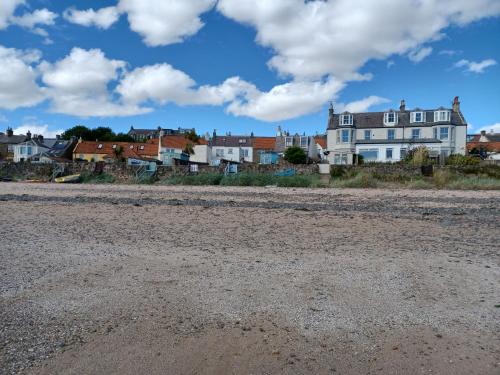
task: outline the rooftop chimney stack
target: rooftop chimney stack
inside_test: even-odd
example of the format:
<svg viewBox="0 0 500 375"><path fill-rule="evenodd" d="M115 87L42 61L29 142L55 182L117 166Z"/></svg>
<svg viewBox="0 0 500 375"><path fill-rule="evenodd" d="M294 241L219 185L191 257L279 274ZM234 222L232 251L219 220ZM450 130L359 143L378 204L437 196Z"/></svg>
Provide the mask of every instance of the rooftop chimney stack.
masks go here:
<svg viewBox="0 0 500 375"><path fill-rule="evenodd" d="M334 103L330 102L329 113L329 118L332 118L334 115L334 111L333 104Z"/></svg>
<svg viewBox="0 0 500 375"><path fill-rule="evenodd" d="M460 112L460 104L459 97L457 96L455 96L453 103L453 112L457 112L456 113Z"/></svg>
<svg viewBox="0 0 500 375"><path fill-rule="evenodd" d="M405 102L404 98L402 101L401 99L400 106L400 112L405 112L406 108Z"/></svg>
<svg viewBox="0 0 500 375"><path fill-rule="evenodd" d="M10 127L8 127L7 129L7 133L6 131L8 137L12 137L14 133L13 134L13 129Z"/></svg>
<svg viewBox="0 0 500 375"><path fill-rule="evenodd" d="M31 140L31 133L28 129L28 132L26 134L28 140Z"/></svg>

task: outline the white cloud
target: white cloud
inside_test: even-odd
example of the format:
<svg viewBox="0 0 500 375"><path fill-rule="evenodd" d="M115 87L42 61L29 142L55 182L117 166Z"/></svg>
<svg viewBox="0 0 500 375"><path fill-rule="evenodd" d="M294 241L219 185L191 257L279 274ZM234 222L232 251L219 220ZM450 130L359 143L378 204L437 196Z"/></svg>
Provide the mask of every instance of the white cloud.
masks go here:
<svg viewBox="0 0 500 375"><path fill-rule="evenodd" d="M345 85L341 82L329 77L328 81L322 82L296 81L276 86L268 92L260 92L256 91L235 100L227 108L227 112L237 116L248 116L259 120L272 122L290 119L314 112L320 110L324 103L335 97Z"/></svg>
<svg viewBox="0 0 500 375"><path fill-rule="evenodd" d="M11 17L11 23L28 29L34 29L36 25L53 25L56 18L57 18L57 14L54 13L45 8L43 9L38 9L31 13L26 13L21 16L17 17Z"/></svg>
<svg viewBox="0 0 500 375"><path fill-rule="evenodd" d="M135 106L126 106L113 102L108 90L108 84L118 79L125 66L125 62L117 60L108 60L102 51L97 49L85 50L74 47L70 54L63 59L53 64L45 62L40 65L43 81L47 86L46 91L52 102L51 111L58 113L63 113L82 117L93 116L128 116L148 112L150 109L141 109Z"/></svg>
<svg viewBox="0 0 500 375"><path fill-rule="evenodd" d="M102 29L107 29L113 25L120 18L120 13L117 7L111 6L95 10L91 8L86 10L77 10L73 8L66 9L63 14L63 16L67 21L84 26L95 26Z"/></svg>
<svg viewBox="0 0 500 375"><path fill-rule="evenodd" d="M42 90L37 86L36 81L37 74L31 64L38 61L41 55L39 51L29 51L25 52L0 46L0 108L9 109L14 109L20 107L28 107L33 106L43 101L44 97Z"/></svg>
<svg viewBox="0 0 500 375"><path fill-rule="evenodd" d="M478 133L482 131L486 131L488 133L492 131L495 133L500 133L500 122L487 126L485 126L477 130L477 134Z"/></svg>
<svg viewBox="0 0 500 375"><path fill-rule="evenodd" d="M466 72L478 73L479 74L484 72L486 68L496 65L498 65L496 61L492 59L486 59L480 62L475 62L464 59L461 59L463 60L458 61L454 66L458 68L462 67L466 67Z"/></svg>
<svg viewBox="0 0 500 375"><path fill-rule="evenodd" d="M139 34L144 38L144 42L150 46L162 46L180 42L186 38L197 33L203 26L200 15L209 10L214 6L216 0L164 0L160 1L154 0L119 0L118 9L122 12L126 12L131 29Z"/></svg>
<svg viewBox="0 0 500 375"><path fill-rule="evenodd" d="M389 69L396 64L395 63L393 60L389 60L387 63L387 69Z"/></svg>
<svg viewBox="0 0 500 375"><path fill-rule="evenodd" d="M61 135L64 131L63 129L53 130L49 130L49 125L45 124L39 124L35 122L30 122L22 125L14 129L14 134L25 134L29 131L33 135L42 135L46 138L56 138L56 135Z"/></svg>
<svg viewBox="0 0 500 375"><path fill-rule="evenodd" d="M4 0L0 1L0 30L4 29L8 27L10 23L10 19L13 15L15 10L17 7L25 2L24 0Z"/></svg>
<svg viewBox="0 0 500 375"><path fill-rule="evenodd" d="M392 102L389 99L377 96L370 96L360 100L351 102L347 104L339 103L335 106L337 111L338 112L342 112L347 111L353 113L359 113L368 111L371 107L382 104Z"/></svg>
<svg viewBox="0 0 500 375"><path fill-rule="evenodd" d="M411 51L408 55L408 57L413 63L418 63L422 61L432 53L433 49L432 47L425 47Z"/></svg>
<svg viewBox="0 0 500 375"><path fill-rule="evenodd" d="M462 52L461 51L451 50L441 50L439 53L440 55L453 56L458 54Z"/></svg>
<svg viewBox="0 0 500 375"><path fill-rule="evenodd" d="M283 75L290 75L295 78L317 79L330 74L342 79L356 71L371 59L384 59L394 54L403 55L420 48L423 44L440 38L444 29L452 24L464 25L481 18L500 14L500 2L496 0L428 0L424 1L406 0L381 0L377 1L365 0L312 1L294 0L219 0L217 7L227 17L252 26L257 30L256 40L259 44L273 49L275 56L269 61L269 65Z"/></svg>

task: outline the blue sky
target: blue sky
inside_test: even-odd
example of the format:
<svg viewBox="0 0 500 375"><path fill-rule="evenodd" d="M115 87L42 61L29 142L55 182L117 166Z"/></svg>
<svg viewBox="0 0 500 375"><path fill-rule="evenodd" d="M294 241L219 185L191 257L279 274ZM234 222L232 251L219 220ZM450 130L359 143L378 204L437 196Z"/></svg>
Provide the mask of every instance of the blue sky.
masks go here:
<svg viewBox="0 0 500 375"><path fill-rule="evenodd" d="M406 99L407 106L429 108L449 105L455 95L460 96L463 112L470 125L469 133L483 128L500 130L500 2L496 0L454 0L427 1L427 7L419 7L414 1L384 0L374 9L372 1L342 0L325 2L290 0L263 1L233 0L171 0L159 3L152 0L88 1L6 0L0 8L0 130L9 126L22 131L53 133L80 123L91 127L105 125L117 131L127 131L131 125L138 128L169 127L194 127L201 133L208 131L272 135L278 125L292 132L321 133L326 129L328 101L333 101L336 109L358 111L398 108L400 99ZM389 14L400 15L390 21Z"/></svg>

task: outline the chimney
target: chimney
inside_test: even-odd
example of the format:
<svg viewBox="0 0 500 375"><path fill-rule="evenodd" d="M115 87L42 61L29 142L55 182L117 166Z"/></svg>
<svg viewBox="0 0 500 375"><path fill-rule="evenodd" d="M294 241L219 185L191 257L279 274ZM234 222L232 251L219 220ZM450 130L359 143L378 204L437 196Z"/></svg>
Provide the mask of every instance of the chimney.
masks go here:
<svg viewBox="0 0 500 375"><path fill-rule="evenodd" d="M334 103L330 102L329 113L329 118L333 118L334 114L334 111L333 104Z"/></svg>
<svg viewBox="0 0 500 375"><path fill-rule="evenodd" d="M37 140L41 142L43 142L43 135L39 134L37 137Z"/></svg>
<svg viewBox="0 0 500 375"><path fill-rule="evenodd" d="M481 136L485 136L486 135L486 131L484 130L481 131Z"/></svg>
<svg viewBox="0 0 500 375"><path fill-rule="evenodd" d="M8 127L7 129L7 133L6 131L8 137L12 137L14 133L13 134L13 129L10 127Z"/></svg>
<svg viewBox="0 0 500 375"><path fill-rule="evenodd" d="M402 101L401 99L400 106L400 112L405 112L406 108L405 102L404 98Z"/></svg>
<svg viewBox="0 0 500 375"><path fill-rule="evenodd" d="M216 129L213 130L213 134L212 137L214 141L217 135L216 134Z"/></svg>
<svg viewBox="0 0 500 375"><path fill-rule="evenodd" d="M277 131L277 137L281 137L282 135L282 131L281 126L278 126Z"/></svg>
<svg viewBox="0 0 500 375"><path fill-rule="evenodd" d="M26 134L27 139L30 140L31 140L31 133L28 129L28 132Z"/></svg>
<svg viewBox="0 0 500 375"><path fill-rule="evenodd" d="M57 134L56 136L56 140L60 140L61 139L61 135Z"/></svg>
<svg viewBox="0 0 500 375"><path fill-rule="evenodd" d="M460 112L460 104L459 97L457 96L455 96L453 103L453 112L457 112L456 113Z"/></svg>

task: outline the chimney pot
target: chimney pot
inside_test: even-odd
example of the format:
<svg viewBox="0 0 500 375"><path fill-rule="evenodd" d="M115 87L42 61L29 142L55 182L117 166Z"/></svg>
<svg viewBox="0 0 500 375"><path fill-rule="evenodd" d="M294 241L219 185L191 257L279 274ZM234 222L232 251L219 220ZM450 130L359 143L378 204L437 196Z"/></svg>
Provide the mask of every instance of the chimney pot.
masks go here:
<svg viewBox="0 0 500 375"><path fill-rule="evenodd" d="M482 136L485 136L486 135L486 131L484 130L482 130L481 133Z"/></svg>
<svg viewBox="0 0 500 375"><path fill-rule="evenodd" d="M456 113L460 112L460 103L458 95L457 97L456 95L453 101L453 112L458 112Z"/></svg>
<svg viewBox="0 0 500 375"><path fill-rule="evenodd" d="M404 98L402 101L401 99L400 106L400 112L405 112L406 108L405 102Z"/></svg>

